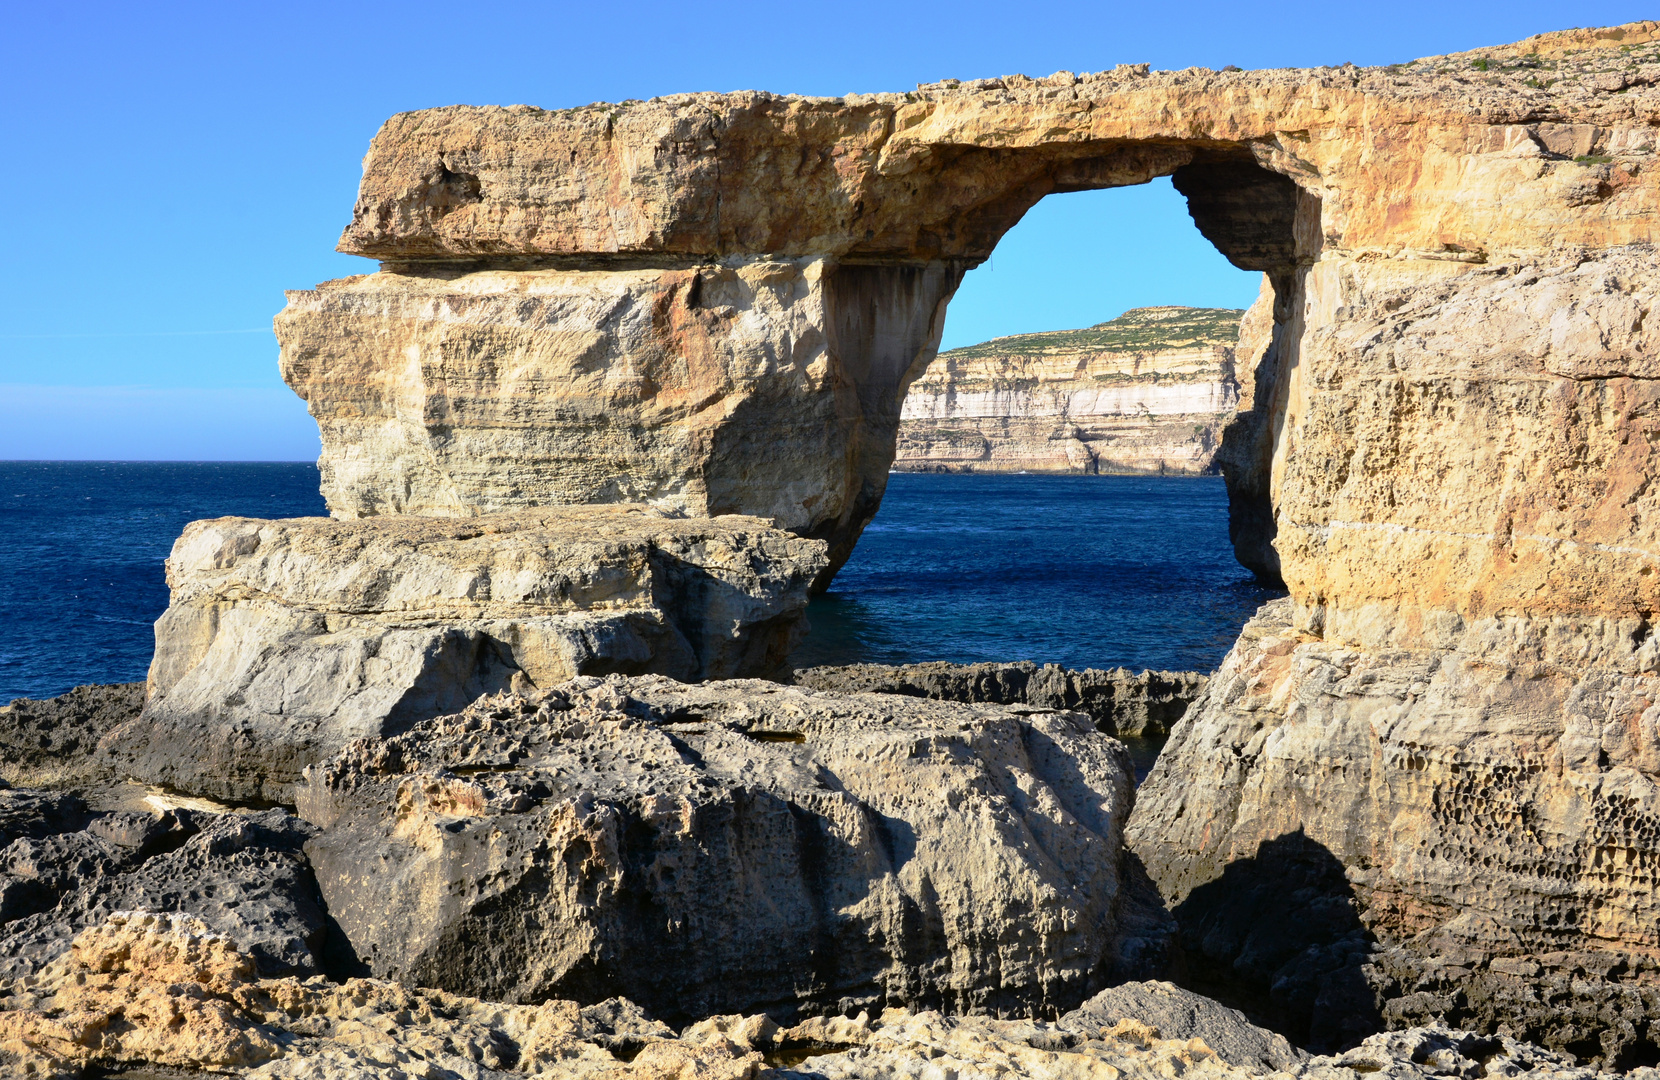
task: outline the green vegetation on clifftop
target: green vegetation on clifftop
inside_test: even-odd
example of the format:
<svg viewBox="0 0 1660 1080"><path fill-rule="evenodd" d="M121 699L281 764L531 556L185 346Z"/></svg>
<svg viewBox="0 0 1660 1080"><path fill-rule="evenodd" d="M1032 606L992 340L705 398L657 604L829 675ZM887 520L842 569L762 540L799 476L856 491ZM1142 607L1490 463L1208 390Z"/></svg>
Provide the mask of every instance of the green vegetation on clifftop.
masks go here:
<svg viewBox="0 0 1660 1080"><path fill-rule="evenodd" d="M1005 355L1039 355L1052 352L1092 351L1138 353L1217 345L1234 345L1244 310L1165 306L1132 309L1114 319L1081 329L1006 336L970 346L942 352L940 356L964 359Z"/></svg>

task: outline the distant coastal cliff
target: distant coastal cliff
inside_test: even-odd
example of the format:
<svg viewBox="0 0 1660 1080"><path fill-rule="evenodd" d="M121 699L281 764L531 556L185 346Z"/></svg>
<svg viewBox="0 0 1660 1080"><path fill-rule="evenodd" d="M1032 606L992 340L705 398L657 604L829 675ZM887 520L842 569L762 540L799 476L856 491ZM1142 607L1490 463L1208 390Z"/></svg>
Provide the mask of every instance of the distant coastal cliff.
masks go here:
<svg viewBox="0 0 1660 1080"><path fill-rule="evenodd" d="M1139 308L1086 329L1010 336L942 353L910 390L903 407L895 471L1054 472L1114 474L1213 473L1221 432L1238 404L1233 354L1243 310L1167 306Z"/></svg>

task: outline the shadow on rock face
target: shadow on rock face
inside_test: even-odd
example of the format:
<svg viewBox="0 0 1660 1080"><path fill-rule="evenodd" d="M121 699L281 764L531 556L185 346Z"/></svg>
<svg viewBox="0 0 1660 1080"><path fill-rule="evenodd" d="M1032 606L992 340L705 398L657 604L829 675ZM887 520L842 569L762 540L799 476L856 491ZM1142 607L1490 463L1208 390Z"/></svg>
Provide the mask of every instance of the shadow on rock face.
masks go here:
<svg viewBox="0 0 1660 1080"><path fill-rule="evenodd" d="M1355 896L1335 855L1299 830L1263 842L1254 857L1229 863L1220 878L1196 888L1172 911L1179 925L1178 942L1187 986L1240 1009L1256 1022L1284 1034L1295 1043L1319 1054L1343 1050L1384 1029L1380 1004L1365 972L1375 940L1361 923Z"/></svg>

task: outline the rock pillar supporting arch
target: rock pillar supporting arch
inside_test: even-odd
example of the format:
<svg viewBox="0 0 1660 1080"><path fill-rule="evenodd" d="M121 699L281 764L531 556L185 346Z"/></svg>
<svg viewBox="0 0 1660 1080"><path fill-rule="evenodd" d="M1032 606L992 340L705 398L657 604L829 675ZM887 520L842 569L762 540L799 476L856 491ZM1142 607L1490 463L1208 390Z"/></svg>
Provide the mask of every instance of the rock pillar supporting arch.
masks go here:
<svg viewBox="0 0 1660 1080"><path fill-rule="evenodd" d="M744 509L824 540L843 559L878 501L905 383L932 358L944 305L959 278L1043 194L1175 177L1203 231L1238 264L1265 271L1271 288L1246 325L1255 365L1225 455L1239 557L1292 595L1245 635L1204 702L1185 719L1138 805L1130 839L1172 905L1281 836L1299 834L1340 863L1365 929L1395 953L1384 1016L1409 1021L1417 1009L1578 1045L1592 1028L1611 1061L1635 1052L1660 1014L1660 734L1660 649L1651 635L1660 595L1660 322L1651 311L1660 287L1660 24L1546 34L1513 46L1377 69L1059 73L833 99L701 94L553 112L524 107L435 109L393 117L375 138L342 250L383 260L381 272L294 294L277 323L285 373L323 428L325 493L336 515L475 513L543 503L639 500L694 514ZM1555 1020L1504 977L1550 960L1546 977L1590 996Z"/></svg>

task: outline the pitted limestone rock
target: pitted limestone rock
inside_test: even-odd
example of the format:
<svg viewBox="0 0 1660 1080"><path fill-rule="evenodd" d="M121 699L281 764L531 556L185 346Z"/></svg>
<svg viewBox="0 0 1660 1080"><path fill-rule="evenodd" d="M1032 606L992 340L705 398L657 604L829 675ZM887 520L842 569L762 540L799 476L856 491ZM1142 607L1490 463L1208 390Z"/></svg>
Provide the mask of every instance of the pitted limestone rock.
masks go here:
<svg viewBox="0 0 1660 1080"><path fill-rule="evenodd" d="M327 917L319 902L316 882L300 847L313 830L282 810L226 814L185 811L90 813L83 805L75 815L39 815L35 827L0 850L0 979L29 978L65 952L79 933L123 909L142 908L188 914L218 932L234 934L258 969L267 975L314 974L326 967ZM0 792L9 811L32 792Z"/></svg>
<svg viewBox="0 0 1660 1080"><path fill-rule="evenodd" d="M583 673L660 672L691 679L762 673L781 664L801 631L807 588L825 563L822 543L792 537L755 518L683 519L639 506L557 508L458 521L387 516L367 521L220 519L189 525L168 559L171 606L158 622L146 711L104 740L112 766L127 775L222 800L287 800L304 767L358 738L386 736L501 689L550 685Z"/></svg>
<svg viewBox="0 0 1660 1080"><path fill-rule="evenodd" d="M1070 1007L1098 988L1111 962L1122 883L1121 824L1133 798L1127 753L1078 714L939 703L887 695L827 695L744 679L691 687L658 677L584 679L539 696L490 699L388 741L358 743L308 775L300 812L324 831L307 847L329 908L371 974L508 1000L631 998L664 1018L688 1020L714 1013L844 1008L887 1002L939 1002L962 1008Z"/></svg>
<svg viewBox="0 0 1660 1080"><path fill-rule="evenodd" d="M1660 678L1650 672L1564 663L1602 646L1602 638L1573 638L1574 625L1506 618L1471 625L1461 649L1368 651L1351 648L1296 629L1291 600L1264 606L1175 732L1139 794L1129 840L1173 909L1194 977L1225 982L1295 1037L1330 1047L1388 1023L1406 1025L1441 1019L1454 1026L1511 1032L1615 1065L1640 1060L1660 1042L1660 907L1660 799L1653 760Z"/></svg>

